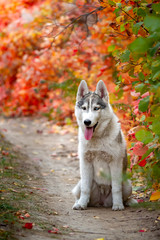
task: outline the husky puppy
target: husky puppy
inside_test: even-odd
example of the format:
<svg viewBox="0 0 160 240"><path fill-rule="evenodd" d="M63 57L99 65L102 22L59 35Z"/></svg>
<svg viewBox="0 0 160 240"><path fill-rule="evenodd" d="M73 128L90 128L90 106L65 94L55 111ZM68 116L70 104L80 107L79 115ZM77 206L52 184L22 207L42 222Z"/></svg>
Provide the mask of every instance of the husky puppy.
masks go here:
<svg viewBox="0 0 160 240"><path fill-rule="evenodd" d="M78 147L80 162L80 175L81 179L72 191L76 199L73 209L78 210L82 210L87 208L87 206L97 206L112 207L113 210L124 210L124 203L129 203L128 197L132 194L132 187L130 181L123 181L123 175L126 171L127 167L127 158L126 145L119 121L112 108L109 102L109 96L104 82L100 80L97 85L95 92L90 92L86 82L82 80L78 89L75 109L75 113L79 127L79 149Z"/></svg>

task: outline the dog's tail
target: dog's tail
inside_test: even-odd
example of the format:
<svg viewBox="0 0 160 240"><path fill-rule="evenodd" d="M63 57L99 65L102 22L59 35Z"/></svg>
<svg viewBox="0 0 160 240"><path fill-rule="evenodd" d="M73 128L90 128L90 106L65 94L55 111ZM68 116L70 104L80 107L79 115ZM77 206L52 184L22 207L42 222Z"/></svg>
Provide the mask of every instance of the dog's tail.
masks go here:
<svg viewBox="0 0 160 240"><path fill-rule="evenodd" d="M138 201L137 200L133 198L129 198L125 203L125 206L131 206L139 204L138 203Z"/></svg>
<svg viewBox="0 0 160 240"><path fill-rule="evenodd" d="M79 181L77 185L73 188L72 193L76 198L77 199L81 198L80 197L81 191L81 181Z"/></svg>

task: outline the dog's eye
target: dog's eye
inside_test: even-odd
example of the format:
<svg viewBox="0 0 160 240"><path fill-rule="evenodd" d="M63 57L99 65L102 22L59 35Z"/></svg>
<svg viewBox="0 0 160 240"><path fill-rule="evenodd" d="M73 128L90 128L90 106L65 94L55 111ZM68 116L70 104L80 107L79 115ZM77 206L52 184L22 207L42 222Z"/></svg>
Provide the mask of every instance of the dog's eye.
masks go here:
<svg viewBox="0 0 160 240"><path fill-rule="evenodd" d="M94 110L97 111L101 108L98 107L94 107Z"/></svg>
<svg viewBox="0 0 160 240"><path fill-rule="evenodd" d="M86 107L84 106L81 107L83 108L81 109L86 110Z"/></svg>

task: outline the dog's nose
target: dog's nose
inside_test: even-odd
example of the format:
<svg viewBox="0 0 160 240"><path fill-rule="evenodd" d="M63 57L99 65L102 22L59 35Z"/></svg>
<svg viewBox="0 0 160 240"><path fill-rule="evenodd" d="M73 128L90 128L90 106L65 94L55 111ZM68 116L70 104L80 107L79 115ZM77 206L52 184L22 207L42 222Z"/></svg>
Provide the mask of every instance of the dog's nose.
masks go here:
<svg viewBox="0 0 160 240"><path fill-rule="evenodd" d="M92 123L91 122L89 119L85 119L87 120L84 120L84 124L87 126L88 126Z"/></svg>

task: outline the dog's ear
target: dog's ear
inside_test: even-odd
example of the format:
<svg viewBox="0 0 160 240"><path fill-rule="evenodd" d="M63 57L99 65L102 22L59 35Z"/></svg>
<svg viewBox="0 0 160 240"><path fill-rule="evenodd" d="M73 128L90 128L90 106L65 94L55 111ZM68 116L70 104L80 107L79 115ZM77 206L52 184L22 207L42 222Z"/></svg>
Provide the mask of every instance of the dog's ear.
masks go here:
<svg viewBox="0 0 160 240"><path fill-rule="evenodd" d="M84 97L84 95L85 95L89 92L87 84L85 80L82 80L78 88L77 97L77 102L81 100L80 99Z"/></svg>
<svg viewBox="0 0 160 240"><path fill-rule="evenodd" d="M94 92L100 96L100 97L106 99L104 100L108 101L108 97L109 98L107 89L103 81L101 79L97 84L96 91Z"/></svg>

